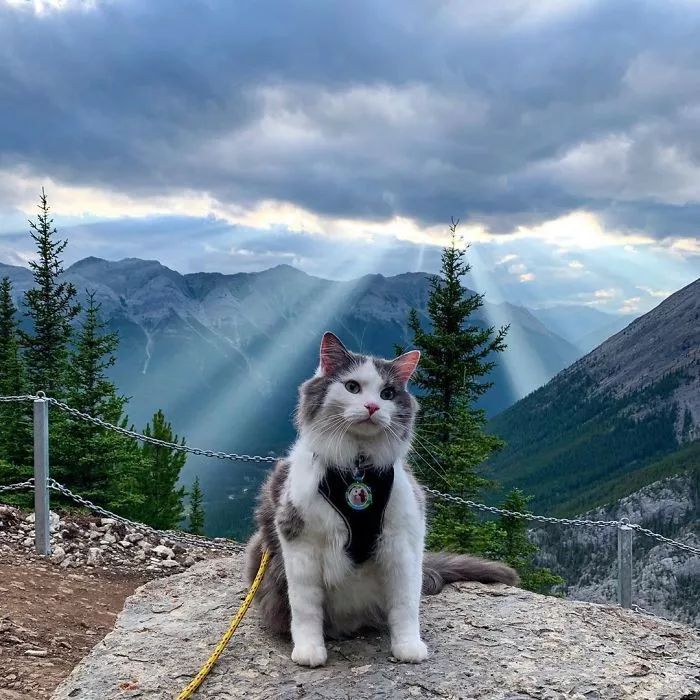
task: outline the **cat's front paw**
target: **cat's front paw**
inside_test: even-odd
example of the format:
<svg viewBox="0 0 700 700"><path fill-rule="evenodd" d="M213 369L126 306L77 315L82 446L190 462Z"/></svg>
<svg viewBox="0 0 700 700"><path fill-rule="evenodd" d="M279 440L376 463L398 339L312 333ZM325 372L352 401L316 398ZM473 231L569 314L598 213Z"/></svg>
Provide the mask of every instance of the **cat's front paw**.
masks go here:
<svg viewBox="0 0 700 700"><path fill-rule="evenodd" d="M428 655L428 649L424 642L420 639L410 640L412 641L392 643L392 654L398 661L409 663L418 663L424 661Z"/></svg>
<svg viewBox="0 0 700 700"><path fill-rule="evenodd" d="M321 645L307 644L296 644L293 649L291 657L294 662L300 665L311 667L315 667L325 665L327 658L327 652L325 646Z"/></svg>

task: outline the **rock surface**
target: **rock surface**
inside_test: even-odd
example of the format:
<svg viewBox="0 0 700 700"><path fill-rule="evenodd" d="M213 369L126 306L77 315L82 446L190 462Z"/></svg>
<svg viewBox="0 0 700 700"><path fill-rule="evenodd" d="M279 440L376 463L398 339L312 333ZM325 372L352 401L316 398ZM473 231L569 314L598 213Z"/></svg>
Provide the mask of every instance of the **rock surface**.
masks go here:
<svg viewBox="0 0 700 700"><path fill-rule="evenodd" d="M461 584L424 601L422 620L432 657L420 666L397 664L390 656L387 636L371 633L351 640L331 643L328 666L311 670L298 667L289 660L290 644L261 632L254 606L197 697L206 698L279 698L286 699L429 698L509 700L700 700L700 640L695 629L606 606L547 598L509 587ZM241 557L204 561L183 573L146 584L128 599L113 631L79 665L54 694L54 700L102 700L130 698L171 700L191 679L208 656L239 605L246 588L241 575Z"/></svg>

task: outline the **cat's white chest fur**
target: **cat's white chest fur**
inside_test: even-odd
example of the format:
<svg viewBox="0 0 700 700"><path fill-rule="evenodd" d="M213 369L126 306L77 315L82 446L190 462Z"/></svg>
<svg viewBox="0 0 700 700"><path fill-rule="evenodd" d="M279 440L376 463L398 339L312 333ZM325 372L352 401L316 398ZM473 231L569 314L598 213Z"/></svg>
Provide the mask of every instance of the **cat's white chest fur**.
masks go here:
<svg viewBox="0 0 700 700"><path fill-rule="evenodd" d="M290 467L286 493L282 495L282 502L289 500L304 520L301 532L291 539L280 538L288 582L296 660L313 665L326 661L323 640L324 625L329 634L350 633L363 624L389 622L395 654L406 660L421 660L427 653L419 635L418 612L422 574L422 558L425 530L424 517L412 485L400 461L395 463L394 480L374 555L365 563L355 566L345 550L348 536L347 527L342 518L317 490L324 468L301 437L289 456Z"/></svg>

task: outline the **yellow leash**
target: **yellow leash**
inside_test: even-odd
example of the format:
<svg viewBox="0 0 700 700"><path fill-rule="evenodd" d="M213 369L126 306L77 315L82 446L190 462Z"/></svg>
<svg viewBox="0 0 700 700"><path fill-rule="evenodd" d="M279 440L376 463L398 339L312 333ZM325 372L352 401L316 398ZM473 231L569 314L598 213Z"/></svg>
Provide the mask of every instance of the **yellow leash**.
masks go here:
<svg viewBox="0 0 700 700"><path fill-rule="evenodd" d="M262 556L259 568L244 600L229 626L212 653L194 678L181 692L177 697L177 700L189 700L200 687L226 647L250 606L264 576L271 555L266 549Z"/></svg>

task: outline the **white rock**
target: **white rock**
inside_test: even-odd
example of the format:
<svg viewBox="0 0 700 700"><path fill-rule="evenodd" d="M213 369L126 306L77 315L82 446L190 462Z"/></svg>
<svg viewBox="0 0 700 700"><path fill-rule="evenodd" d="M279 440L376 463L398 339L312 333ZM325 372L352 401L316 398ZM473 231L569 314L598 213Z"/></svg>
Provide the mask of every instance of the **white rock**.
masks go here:
<svg viewBox="0 0 700 700"><path fill-rule="evenodd" d="M164 559L173 559L175 555L172 549L163 545L159 545L153 548L153 553L159 556Z"/></svg>
<svg viewBox="0 0 700 700"><path fill-rule="evenodd" d="M100 566L103 562L103 554L100 548L94 547L88 549L87 566Z"/></svg>
<svg viewBox="0 0 700 700"><path fill-rule="evenodd" d="M150 551L153 549L153 545L149 542L147 540L143 539L138 542L138 546L143 550L146 552Z"/></svg>
<svg viewBox="0 0 700 700"><path fill-rule="evenodd" d="M54 548L52 553L51 558L55 563L60 563L64 560L66 556L66 551L61 547L59 546Z"/></svg>
<svg viewBox="0 0 700 700"><path fill-rule="evenodd" d="M178 568L181 566L180 565L176 560L172 559L167 559L161 562L160 563L160 567L161 566L165 568Z"/></svg>
<svg viewBox="0 0 700 700"><path fill-rule="evenodd" d="M53 511L49 511L49 522L50 532L57 532L60 527L60 518L58 514ZM25 519L27 523L33 524L35 523L35 513L32 513Z"/></svg>
<svg viewBox="0 0 700 700"><path fill-rule="evenodd" d="M42 650L37 650L29 649L24 652L25 656L36 657L40 657L40 658L48 656L48 651L46 650L40 649Z"/></svg>

